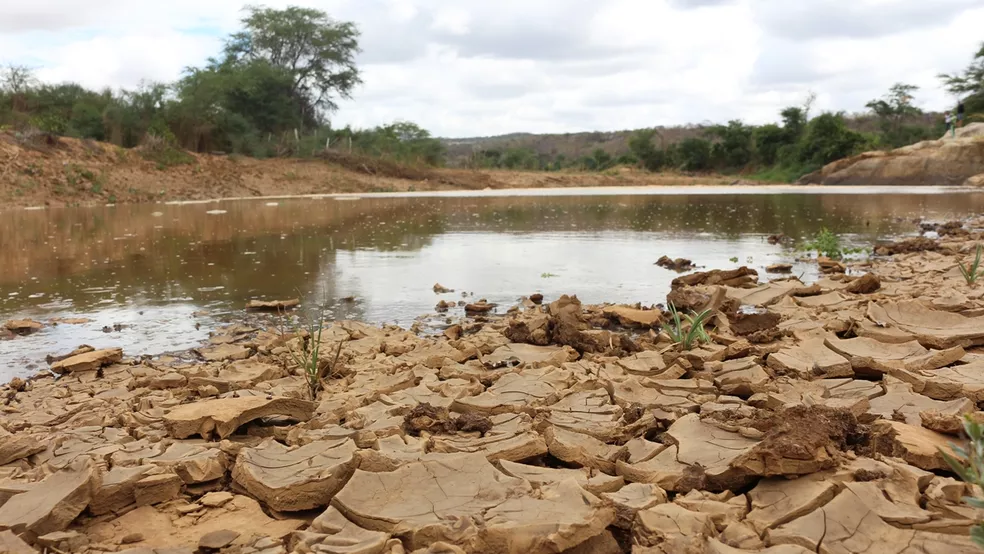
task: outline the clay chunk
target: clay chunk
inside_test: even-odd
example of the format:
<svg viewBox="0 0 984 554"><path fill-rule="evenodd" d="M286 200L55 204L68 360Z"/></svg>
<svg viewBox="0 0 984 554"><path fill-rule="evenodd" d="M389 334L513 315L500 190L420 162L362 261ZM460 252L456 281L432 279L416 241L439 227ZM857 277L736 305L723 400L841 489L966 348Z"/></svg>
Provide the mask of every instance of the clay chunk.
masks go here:
<svg viewBox="0 0 984 554"><path fill-rule="evenodd" d="M201 401L177 406L164 416L163 421L168 434L173 438L182 439L198 434L205 438L214 434L221 438L227 437L244 424L259 418L270 416L283 416L300 421L307 421L312 417L316 406L314 402L291 398L251 396Z"/></svg>
<svg viewBox="0 0 984 554"><path fill-rule="evenodd" d="M307 510L328 505L332 498L345 484L356 468L356 445L350 438L336 441L316 441L292 450L273 440L269 440L255 448L245 448L240 452L232 473L233 479L253 496L274 510L288 512Z"/></svg>
<svg viewBox="0 0 984 554"><path fill-rule="evenodd" d="M614 519L614 512L594 496L580 488L573 479L543 486L535 493L527 481L507 476L497 470L480 454L454 455L408 464L391 473L370 473L358 470L332 503L348 520L365 529L401 536L411 549L424 548L438 540L458 547L469 553L490 552L522 552L532 554L559 552L577 545L601 533Z"/></svg>
<svg viewBox="0 0 984 554"><path fill-rule="evenodd" d="M52 372L59 374L64 374L85 371L94 371L111 364L122 361L123 351L120 347L109 349L97 350L81 354L53 363L50 368Z"/></svg>
<svg viewBox="0 0 984 554"><path fill-rule="evenodd" d="M74 464L70 468L51 475L26 492L14 496L0 507L0 530L10 530L17 534L28 532L36 536L65 530L72 522L88 505L92 497L92 484L95 474L94 466L87 458Z"/></svg>
<svg viewBox="0 0 984 554"><path fill-rule="evenodd" d="M254 300L249 301L246 307L247 311L254 311L261 312L265 311L270 312L274 312L288 310L292 309L300 305L300 300L296 298L294 299L268 301Z"/></svg>

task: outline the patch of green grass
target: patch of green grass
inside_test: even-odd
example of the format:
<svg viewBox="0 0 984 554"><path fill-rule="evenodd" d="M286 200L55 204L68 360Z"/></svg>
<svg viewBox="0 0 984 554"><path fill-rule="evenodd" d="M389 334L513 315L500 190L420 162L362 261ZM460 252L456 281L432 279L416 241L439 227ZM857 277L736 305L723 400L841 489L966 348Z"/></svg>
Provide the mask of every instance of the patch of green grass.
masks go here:
<svg viewBox="0 0 984 554"><path fill-rule="evenodd" d="M323 389L324 383L335 371L341 352L343 341L339 341L333 360L329 363L320 357L325 323L324 318L325 314L323 308L313 320L308 322L304 330L296 333L301 339L300 349L295 349L288 341L287 346L288 352L294 362L302 371L309 387L309 391L312 399L316 399L319 392Z"/></svg>
<svg viewBox="0 0 984 554"><path fill-rule="evenodd" d="M739 259L737 256L732 256L734 257L729 258L729 261L733 263L738 263Z"/></svg>
<svg viewBox="0 0 984 554"><path fill-rule="evenodd" d="M108 198L108 203L115 204L117 203L117 199L115 195L116 194L111 194Z"/></svg>
<svg viewBox="0 0 984 554"><path fill-rule="evenodd" d="M843 253L839 236L829 230L825 226L812 240L803 245L807 251L816 251L819 256L825 256L834 259L839 259L843 257Z"/></svg>
<svg viewBox="0 0 984 554"><path fill-rule="evenodd" d="M965 416L963 424L965 432L969 438L969 444L965 447L959 447L951 443L952 454L939 449L940 454L954 472L966 483L974 485L978 488L984 487L984 427L969 416ZM984 548L984 524L979 523L970 530L971 540L980 547ZM984 499L977 497L963 497L964 501L973 508L984 509Z"/></svg>
<svg viewBox="0 0 984 554"><path fill-rule="evenodd" d="M744 180L757 181L765 183L780 184L789 184L794 183L802 177L818 169L810 166L772 166L774 167L765 168L753 173L743 176Z"/></svg>
<svg viewBox="0 0 984 554"><path fill-rule="evenodd" d="M671 302L669 307L672 319L669 325L663 328L674 342L680 345L685 351L693 349L694 345L698 346L702 343L711 343L710 338L704 327L705 323L711 314L711 310L706 310L698 314L680 314Z"/></svg>
<svg viewBox="0 0 984 554"><path fill-rule="evenodd" d="M984 247L979 243L976 248L976 254L973 262L968 268L961 262L959 262L959 269L968 285L975 285L982 273L980 271L980 266L982 259L982 253L984 253Z"/></svg>
<svg viewBox="0 0 984 554"><path fill-rule="evenodd" d="M547 272L545 272L541 274L541 278L551 278L558 277L558 275L556 274L551 273Z"/></svg>
<svg viewBox="0 0 984 554"><path fill-rule="evenodd" d="M146 148L141 151L141 155L148 161L156 162L156 169L161 170L181 165L188 165L195 162L195 157L183 150L169 144L161 144Z"/></svg>

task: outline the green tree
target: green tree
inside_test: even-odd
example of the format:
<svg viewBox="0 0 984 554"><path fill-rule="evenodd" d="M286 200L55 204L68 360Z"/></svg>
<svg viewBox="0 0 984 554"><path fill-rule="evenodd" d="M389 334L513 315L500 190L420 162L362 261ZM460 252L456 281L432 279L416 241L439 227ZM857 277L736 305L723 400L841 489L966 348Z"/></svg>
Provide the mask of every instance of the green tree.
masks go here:
<svg viewBox="0 0 984 554"><path fill-rule="evenodd" d="M295 95L306 99L311 108L327 111L337 110L336 99L350 98L354 87L361 83L360 74L355 62L355 55L360 52L358 40L361 34L354 23L336 21L320 10L292 6L282 10L252 6L246 8L247 14L241 21L245 29L232 35L226 44L225 51L229 62L240 63L264 60L274 67L285 70L291 77L290 89Z"/></svg>
<svg viewBox="0 0 984 554"><path fill-rule="evenodd" d="M975 113L984 112L984 43L982 43L979 50L974 56L971 62L962 73L948 74L940 74L939 77L948 91L956 96L963 98L967 113Z"/></svg>
<svg viewBox="0 0 984 554"><path fill-rule="evenodd" d="M773 166L778 160L779 152L782 147L787 144L787 133L785 129L775 124L767 124L756 128L753 133L755 157L758 163L767 166Z"/></svg>
<svg viewBox="0 0 984 554"><path fill-rule="evenodd" d="M636 132L631 136L628 142L629 149L632 154L644 168L650 171L659 171L668 164L668 158L665 150L658 147L654 144L655 137L663 138L657 129L645 129Z"/></svg>
<svg viewBox="0 0 984 554"><path fill-rule="evenodd" d="M718 140L712 145L712 156L714 164L721 168L741 169L749 164L752 160L753 136L753 128L745 125L741 121L733 120L726 125L716 125L707 130L707 135Z"/></svg>
<svg viewBox="0 0 984 554"><path fill-rule="evenodd" d="M595 166L597 170L603 170L611 168L614 164L615 160L611 155L602 149L599 148L594 151L592 156L595 161Z"/></svg>
<svg viewBox="0 0 984 554"><path fill-rule="evenodd" d="M909 118L919 115L923 112L913 104L913 93L918 90L918 86L896 82L882 98L870 101L866 105L879 119L885 142L894 147L901 146L908 143L913 137L912 129L905 129L905 121Z"/></svg>
<svg viewBox="0 0 984 554"><path fill-rule="evenodd" d="M689 138L679 142L676 146L676 151L675 155L680 169L684 171L705 171L710 169L712 145L708 140L700 138Z"/></svg>
<svg viewBox="0 0 984 554"><path fill-rule="evenodd" d="M847 126L843 113L824 113L810 120L799 147L799 162L816 166L820 166L859 153L870 146L870 141L863 134L850 130Z"/></svg>

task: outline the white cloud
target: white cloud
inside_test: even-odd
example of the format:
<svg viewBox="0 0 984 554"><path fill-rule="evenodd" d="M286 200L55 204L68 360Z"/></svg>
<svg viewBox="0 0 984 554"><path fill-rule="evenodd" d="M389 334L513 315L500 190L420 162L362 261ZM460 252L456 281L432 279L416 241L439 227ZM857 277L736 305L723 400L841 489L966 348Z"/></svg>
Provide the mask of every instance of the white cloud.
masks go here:
<svg viewBox="0 0 984 554"><path fill-rule="evenodd" d="M551 132L617 129L735 119L757 122L773 120L781 107L801 100L809 89L819 93L818 108L857 111L898 80L923 86L917 98L925 109L942 109L954 101L941 90L935 74L962 69L978 46L984 13L979 0L608 0L503 0L496 2L464 2L456 0L266 0L272 8L298 4L322 9L338 19L355 21L363 32L361 61L365 83L334 117L334 124L374 125L398 119L413 120L443 136L486 135L518 131ZM50 81L76 81L88 87L132 87L142 79L168 81L179 77L184 66L200 64L220 49L222 37L237 28L244 0L175 0L168 2L109 0L84 3L74 0L36 0L0 3L0 63L23 63L39 68L39 76Z"/></svg>

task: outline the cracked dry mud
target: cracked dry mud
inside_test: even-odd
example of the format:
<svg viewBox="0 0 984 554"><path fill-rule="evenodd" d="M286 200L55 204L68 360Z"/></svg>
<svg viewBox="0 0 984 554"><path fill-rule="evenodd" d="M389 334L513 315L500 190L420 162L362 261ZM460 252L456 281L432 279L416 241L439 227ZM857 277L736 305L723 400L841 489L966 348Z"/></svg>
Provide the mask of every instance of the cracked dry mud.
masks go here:
<svg viewBox="0 0 984 554"><path fill-rule="evenodd" d="M660 329L666 314L643 306L583 306L575 297L521 302L515 310L460 321L442 337L425 337L397 328L336 321L322 336L322 351L332 358L341 343L336 371L315 399L287 348L300 348L304 337L237 325L219 332L197 351L199 363L126 357L119 351L81 348L70 357L51 356L53 372L0 388L0 552L307 554L606 553L772 554L831 553L947 554L976 551L967 534L981 516L961 499L976 492L953 478L939 452L960 443L960 417L984 418L984 289L968 286L954 269L982 237L973 230L932 241L932 248L881 247L895 254L806 285L793 277L765 283L749 269L694 273L677 278L670 296L678 306L713 310L708 329L712 342L685 352Z"/></svg>

